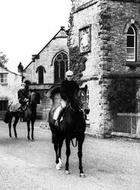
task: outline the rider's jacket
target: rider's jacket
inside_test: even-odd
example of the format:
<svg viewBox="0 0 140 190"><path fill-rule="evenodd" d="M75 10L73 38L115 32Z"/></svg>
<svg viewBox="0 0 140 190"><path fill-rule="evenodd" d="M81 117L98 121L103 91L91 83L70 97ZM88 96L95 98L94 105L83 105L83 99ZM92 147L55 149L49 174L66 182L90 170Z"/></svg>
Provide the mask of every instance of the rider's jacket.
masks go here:
<svg viewBox="0 0 140 190"><path fill-rule="evenodd" d="M20 104L23 105L26 103L29 98L29 94L28 90L24 89L19 89L18 94L18 99Z"/></svg>
<svg viewBox="0 0 140 190"><path fill-rule="evenodd" d="M60 88L60 92L61 98L65 100L66 102L68 100L69 101L73 100L75 95L78 91L79 90L79 86L76 82L72 80L73 81L68 81L67 79L63 81Z"/></svg>

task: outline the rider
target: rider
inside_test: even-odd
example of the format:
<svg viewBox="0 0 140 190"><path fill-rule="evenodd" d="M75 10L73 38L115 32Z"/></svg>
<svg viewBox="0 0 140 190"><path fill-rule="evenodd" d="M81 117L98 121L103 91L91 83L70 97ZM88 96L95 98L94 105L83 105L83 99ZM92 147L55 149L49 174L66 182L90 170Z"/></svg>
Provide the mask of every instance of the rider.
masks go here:
<svg viewBox="0 0 140 190"><path fill-rule="evenodd" d="M26 109L26 106L29 101L29 87L26 83L22 83L21 86L21 87L18 91L18 98L20 105L21 103L20 110L23 111Z"/></svg>
<svg viewBox="0 0 140 190"><path fill-rule="evenodd" d="M58 116L56 116L58 117L54 119L56 120L54 124L58 126L61 118L65 110L66 105L69 103L70 103L75 106L78 104L76 100L75 101L75 96L77 92L78 94L79 86L76 81L73 80L73 71L69 70L66 73L66 78L61 84L60 88L61 104L61 109Z"/></svg>

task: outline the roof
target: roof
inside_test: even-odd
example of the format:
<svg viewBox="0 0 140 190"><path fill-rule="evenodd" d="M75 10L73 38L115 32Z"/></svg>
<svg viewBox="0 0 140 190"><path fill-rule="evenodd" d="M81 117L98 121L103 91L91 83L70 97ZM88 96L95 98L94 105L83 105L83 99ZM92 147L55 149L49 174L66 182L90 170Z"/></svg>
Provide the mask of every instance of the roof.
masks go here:
<svg viewBox="0 0 140 190"><path fill-rule="evenodd" d="M52 41L53 40L57 38L67 38L67 31L66 31L64 26L61 26L60 30L56 33L52 39L40 50L38 54L34 55L34 60L39 57L39 55ZM31 66L31 63L35 62L32 60L24 69L23 71L25 71L29 66L30 64Z"/></svg>
<svg viewBox="0 0 140 190"><path fill-rule="evenodd" d="M6 67L4 66L0 66L0 68L1 68L7 71L8 72L9 72L15 75L21 76L21 75L14 72L10 70Z"/></svg>

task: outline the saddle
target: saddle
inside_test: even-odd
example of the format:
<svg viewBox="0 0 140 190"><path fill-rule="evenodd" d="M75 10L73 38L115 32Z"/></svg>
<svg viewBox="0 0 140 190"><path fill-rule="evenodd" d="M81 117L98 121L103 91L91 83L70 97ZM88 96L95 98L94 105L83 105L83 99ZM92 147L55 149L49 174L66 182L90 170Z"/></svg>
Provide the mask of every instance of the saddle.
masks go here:
<svg viewBox="0 0 140 190"><path fill-rule="evenodd" d="M10 112L17 112L21 106L21 104L19 103L12 103L8 106L10 107L8 108Z"/></svg>
<svg viewBox="0 0 140 190"><path fill-rule="evenodd" d="M20 106L18 110L18 111L23 112L27 109L28 105L26 104L21 106Z"/></svg>
<svg viewBox="0 0 140 190"><path fill-rule="evenodd" d="M19 104L21 103L11 103L9 106L8 110L11 112L15 112L19 111L20 112L24 112L27 108L28 107L27 103L24 105Z"/></svg>

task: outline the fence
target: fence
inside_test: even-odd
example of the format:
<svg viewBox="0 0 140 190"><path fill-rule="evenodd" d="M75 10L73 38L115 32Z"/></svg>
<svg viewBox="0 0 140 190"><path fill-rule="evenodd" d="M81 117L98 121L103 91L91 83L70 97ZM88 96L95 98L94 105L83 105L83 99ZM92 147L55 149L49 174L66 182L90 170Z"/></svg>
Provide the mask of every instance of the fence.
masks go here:
<svg viewBox="0 0 140 190"><path fill-rule="evenodd" d="M113 132L119 132L132 134L136 134L137 132L137 130L140 118L140 114L138 113L117 113L117 114L114 120L114 127Z"/></svg>

